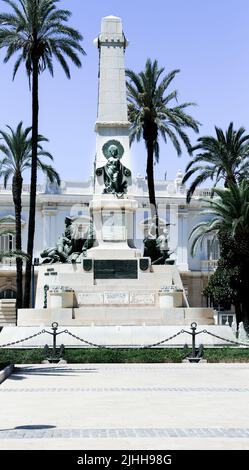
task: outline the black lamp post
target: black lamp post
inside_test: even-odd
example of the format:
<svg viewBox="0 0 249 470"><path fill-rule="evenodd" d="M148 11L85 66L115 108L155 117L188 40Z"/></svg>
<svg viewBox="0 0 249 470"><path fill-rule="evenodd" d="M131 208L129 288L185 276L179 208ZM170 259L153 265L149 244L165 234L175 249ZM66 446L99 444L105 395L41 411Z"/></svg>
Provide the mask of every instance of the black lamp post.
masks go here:
<svg viewBox="0 0 249 470"><path fill-rule="evenodd" d="M31 305L33 309L35 306L35 266L39 266L39 258L34 258L34 260L32 264L32 271L31 288Z"/></svg>

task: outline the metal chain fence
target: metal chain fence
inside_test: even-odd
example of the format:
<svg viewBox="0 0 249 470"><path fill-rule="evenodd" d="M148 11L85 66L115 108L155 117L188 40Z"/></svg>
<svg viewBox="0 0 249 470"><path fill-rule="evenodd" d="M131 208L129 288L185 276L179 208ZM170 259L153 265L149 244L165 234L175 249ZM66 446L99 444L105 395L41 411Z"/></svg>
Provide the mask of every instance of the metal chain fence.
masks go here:
<svg viewBox="0 0 249 470"><path fill-rule="evenodd" d="M240 342L220 337L220 336L210 332L206 330L202 330L204 331L202 332L206 334L217 338L228 342L231 343L241 346L249 347L249 343Z"/></svg>
<svg viewBox="0 0 249 470"><path fill-rule="evenodd" d="M80 337L67 330L64 330L63 333L67 334L72 337L79 341L84 343L92 347L95 347L101 349L126 348L126 347L140 349L147 349L154 348L163 344L169 341L182 334L187 333L192 334L187 331L182 329L173 335L160 341L151 344L139 345L138 346L126 344L122 344L109 346L97 344ZM42 334L51 334L44 329L34 334L19 340L0 345L0 348L5 348L19 344L39 336ZM220 336L210 332L206 330L198 331L198 334L203 333L214 337L221 340L235 345L249 348L249 342L247 343L231 340Z"/></svg>
<svg viewBox="0 0 249 470"><path fill-rule="evenodd" d="M4 348L27 341L28 340L34 338L38 336L40 336L40 335L45 333L45 330L43 330L37 333L27 337L20 340L19 340L12 342L1 345L0 344L0 348Z"/></svg>
<svg viewBox="0 0 249 470"><path fill-rule="evenodd" d="M169 341L174 338L183 333L183 330L181 330L175 334L171 336L170 337L156 343L154 343L150 345L142 345L136 346L124 344L118 345L114 345L111 347L90 342L86 340L81 338L67 330L64 332L71 336L80 341L95 347L105 349L112 349L116 347L121 348L130 347L134 346L133 347L137 349L145 349L154 347L159 346L159 345Z"/></svg>
<svg viewBox="0 0 249 470"><path fill-rule="evenodd" d="M79 341L94 347L105 349L112 349L107 347L109 346L102 345L99 345L88 341L81 338L76 335L75 335L67 330L65 330L65 333L78 340Z"/></svg>

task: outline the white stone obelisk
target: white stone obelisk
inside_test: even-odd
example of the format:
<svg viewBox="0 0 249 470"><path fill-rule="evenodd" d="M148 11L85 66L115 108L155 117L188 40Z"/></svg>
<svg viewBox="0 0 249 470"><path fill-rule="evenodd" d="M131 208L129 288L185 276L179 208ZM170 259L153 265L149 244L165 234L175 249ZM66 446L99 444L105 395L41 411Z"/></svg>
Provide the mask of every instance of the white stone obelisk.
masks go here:
<svg viewBox="0 0 249 470"><path fill-rule="evenodd" d="M98 101L97 119L95 127L96 134L96 169L103 167L106 163L106 158L103 152L103 147L105 143L113 139L119 141L123 147L124 153L121 160L123 165L131 171L131 167L129 141L129 131L130 123L128 122L125 71L124 57L126 48L128 44L123 32L121 19L114 16L107 16L102 19L101 26L101 32L97 39L94 41L99 50L99 68ZM103 191L103 181L98 176L95 180L95 193L100 195Z"/></svg>
<svg viewBox="0 0 249 470"><path fill-rule="evenodd" d="M129 194L132 180L131 171L129 136L130 123L128 121L124 56L128 44L123 32L121 19L114 16L107 16L102 19L101 26L101 33L94 42L99 51L99 74L97 119L95 127L96 135L96 153L94 173L94 193L90 208L93 218L97 242L97 246L88 251L88 257L105 259L120 258L132 258L141 256L141 251L134 248L133 242L134 236L134 215L138 205L137 201ZM115 170L113 172L114 178L109 178L109 164L115 166L118 159L123 171L116 174L122 175L121 183L116 186L124 189L113 190L112 182L108 187L109 182L115 181Z"/></svg>

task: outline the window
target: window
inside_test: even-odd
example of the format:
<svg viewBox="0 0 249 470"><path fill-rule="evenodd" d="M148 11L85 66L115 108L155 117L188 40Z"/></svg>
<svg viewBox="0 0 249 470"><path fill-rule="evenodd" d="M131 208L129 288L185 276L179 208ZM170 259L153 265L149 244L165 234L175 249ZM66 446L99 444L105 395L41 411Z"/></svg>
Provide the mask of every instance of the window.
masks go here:
<svg viewBox="0 0 249 470"><path fill-rule="evenodd" d="M232 324L235 320L235 314L231 313L218 312L218 324L221 325L227 325L232 326Z"/></svg>
<svg viewBox="0 0 249 470"><path fill-rule="evenodd" d="M5 234L0 236L0 251L2 252L6 252L11 251L15 249L15 236L11 234Z"/></svg>
<svg viewBox="0 0 249 470"><path fill-rule="evenodd" d="M207 254L208 260L218 260L220 255L219 250L219 244L217 239L213 240L209 239L207 241Z"/></svg>
<svg viewBox="0 0 249 470"><path fill-rule="evenodd" d="M0 292L0 299L15 299L16 297L16 292L14 290L10 289L7 289Z"/></svg>

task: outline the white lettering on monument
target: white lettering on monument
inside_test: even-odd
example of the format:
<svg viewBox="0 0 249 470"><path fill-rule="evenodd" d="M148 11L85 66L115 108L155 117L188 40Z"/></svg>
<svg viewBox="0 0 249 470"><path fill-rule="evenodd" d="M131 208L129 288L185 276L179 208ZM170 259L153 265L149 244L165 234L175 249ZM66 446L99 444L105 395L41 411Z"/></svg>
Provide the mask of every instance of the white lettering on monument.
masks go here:
<svg viewBox="0 0 249 470"><path fill-rule="evenodd" d="M99 293L95 292L97 293L78 293L77 298L78 304L81 305L100 305L104 303L103 293Z"/></svg>
<svg viewBox="0 0 249 470"><path fill-rule="evenodd" d="M129 304L129 292L105 292L104 295L104 303L107 304Z"/></svg>
<svg viewBox="0 0 249 470"><path fill-rule="evenodd" d="M155 294L153 293L131 293L130 296L130 303L133 304L150 305L154 305L155 303Z"/></svg>
<svg viewBox="0 0 249 470"><path fill-rule="evenodd" d="M78 293L77 295L78 305L91 305L114 304L120 304L149 305L155 305L155 293L146 293L132 292L124 291L122 292L118 291L118 292L90 293Z"/></svg>

